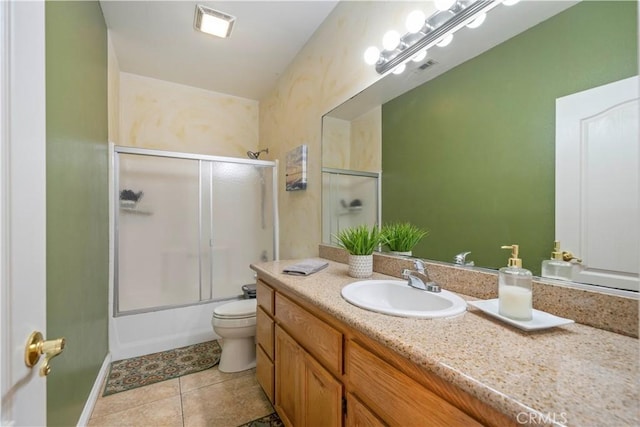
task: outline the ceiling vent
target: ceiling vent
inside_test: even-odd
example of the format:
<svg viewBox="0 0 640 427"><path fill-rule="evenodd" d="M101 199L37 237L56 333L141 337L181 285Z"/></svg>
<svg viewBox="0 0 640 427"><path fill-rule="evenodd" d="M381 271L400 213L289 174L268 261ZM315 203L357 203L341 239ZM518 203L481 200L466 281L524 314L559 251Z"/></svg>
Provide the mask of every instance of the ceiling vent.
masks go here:
<svg viewBox="0 0 640 427"><path fill-rule="evenodd" d="M202 5L196 5L196 10L194 26L200 31L208 34L223 38L229 37L236 19L235 17Z"/></svg>
<svg viewBox="0 0 640 427"><path fill-rule="evenodd" d="M428 59L425 63L421 64L418 68L421 70L424 70L433 66L437 64L437 62L432 59Z"/></svg>

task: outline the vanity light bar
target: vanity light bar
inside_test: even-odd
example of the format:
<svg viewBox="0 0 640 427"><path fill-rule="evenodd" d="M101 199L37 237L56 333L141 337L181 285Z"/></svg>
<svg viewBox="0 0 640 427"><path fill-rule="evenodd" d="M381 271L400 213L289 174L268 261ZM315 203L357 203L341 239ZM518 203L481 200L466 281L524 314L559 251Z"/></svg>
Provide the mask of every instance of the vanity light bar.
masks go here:
<svg viewBox="0 0 640 427"><path fill-rule="evenodd" d="M421 51L430 48L435 45L448 34L453 34L458 30L471 22L478 16L489 11L495 7L501 4L501 1L491 0L477 0L473 2L460 0L448 10L436 12L426 19L423 27L421 31L415 34L409 32L402 36L399 45L396 49L389 51L386 50L381 53L379 59L375 65L376 70L379 74L383 74L406 62ZM440 25L434 27L430 24L435 22L446 13L453 13L453 16Z"/></svg>

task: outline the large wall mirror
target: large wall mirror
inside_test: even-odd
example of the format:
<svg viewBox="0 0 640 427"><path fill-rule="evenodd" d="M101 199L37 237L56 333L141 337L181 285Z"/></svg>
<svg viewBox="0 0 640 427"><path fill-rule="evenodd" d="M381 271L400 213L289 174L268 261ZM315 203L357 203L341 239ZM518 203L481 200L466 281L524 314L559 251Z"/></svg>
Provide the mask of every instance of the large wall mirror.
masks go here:
<svg viewBox="0 0 640 427"><path fill-rule="evenodd" d="M483 27L458 32L451 46L429 50L427 66L417 66L399 76L390 74L360 94L328 113L323 119L323 170L336 169L380 174L381 222L409 221L431 231L414 250L414 256L448 262L458 253L469 251L476 266L498 268L506 264L508 253L500 249L501 245L520 244L524 266L540 276L542 261L550 257L557 232L555 226L556 168L556 99L638 75L637 2L615 1L524 1L514 6L497 8L491 11ZM328 187L323 185L323 238L325 243L331 243L326 223L336 209L325 204ZM634 170L620 181L630 183L623 189L638 192L637 162ZM635 207L616 212L613 216L638 218L637 202ZM627 273L634 285L622 288L638 290L637 264ZM365 197L357 194L343 197L345 204ZM638 249L638 230L631 230L636 253ZM376 223L376 216L368 215L362 222ZM353 212L350 224L355 222L359 213ZM611 173L622 173L615 167L610 167Z"/></svg>

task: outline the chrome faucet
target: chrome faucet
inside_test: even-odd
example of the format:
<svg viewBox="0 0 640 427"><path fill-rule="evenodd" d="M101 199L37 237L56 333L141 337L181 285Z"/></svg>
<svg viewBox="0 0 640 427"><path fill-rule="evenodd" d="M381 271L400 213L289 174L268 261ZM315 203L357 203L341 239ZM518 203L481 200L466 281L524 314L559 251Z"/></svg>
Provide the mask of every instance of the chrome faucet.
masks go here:
<svg viewBox="0 0 640 427"><path fill-rule="evenodd" d="M417 259L413 261L415 270L405 269L403 270L402 277L407 279L407 284L412 287L422 290L432 292L441 292L440 286L431 280L426 270L424 262L421 260Z"/></svg>
<svg viewBox="0 0 640 427"><path fill-rule="evenodd" d="M455 255L454 259L454 263L457 265L466 266L474 266L474 261L466 261L466 256L470 254L472 252L465 252Z"/></svg>

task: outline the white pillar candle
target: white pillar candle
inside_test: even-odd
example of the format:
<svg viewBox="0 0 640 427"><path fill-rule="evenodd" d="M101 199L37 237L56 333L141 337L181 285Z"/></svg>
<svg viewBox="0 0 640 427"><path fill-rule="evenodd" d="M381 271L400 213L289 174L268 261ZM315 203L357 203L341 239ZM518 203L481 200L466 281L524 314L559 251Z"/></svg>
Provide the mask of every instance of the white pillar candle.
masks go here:
<svg viewBox="0 0 640 427"><path fill-rule="evenodd" d="M518 286L513 286L503 285L499 287L499 313L504 316L517 320L532 320L532 291L528 289Z"/></svg>

